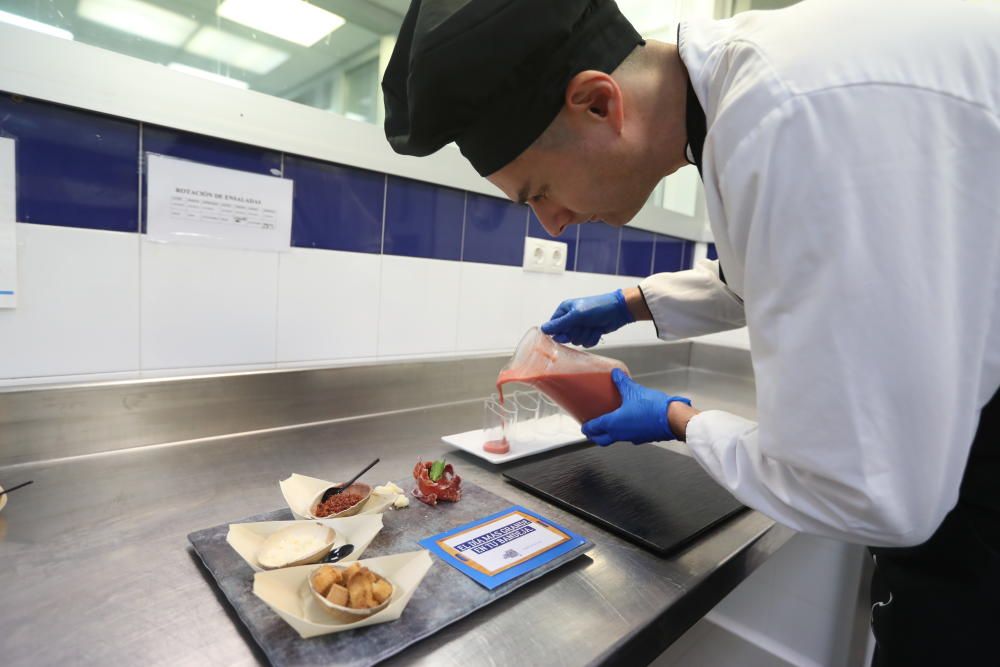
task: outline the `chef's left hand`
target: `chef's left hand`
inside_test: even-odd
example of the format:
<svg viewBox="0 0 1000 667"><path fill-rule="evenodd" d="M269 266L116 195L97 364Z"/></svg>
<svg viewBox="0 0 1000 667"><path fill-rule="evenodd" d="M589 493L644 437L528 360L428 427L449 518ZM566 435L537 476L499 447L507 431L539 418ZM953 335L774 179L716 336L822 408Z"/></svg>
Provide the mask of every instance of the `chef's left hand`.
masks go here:
<svg viewBox="0 0 1000 667"><path fill-rule="evenodd" d="M677 439L668 422L668 408L672 402L679 401L690 405L689 399L668 394L639 385L620 369L613 369L612 376L622 398L622 405L614 411L586 422L582 427L583 434L600 446L606 446L619 441L626 441L639 444L655 441L667 441Z"/></svg>

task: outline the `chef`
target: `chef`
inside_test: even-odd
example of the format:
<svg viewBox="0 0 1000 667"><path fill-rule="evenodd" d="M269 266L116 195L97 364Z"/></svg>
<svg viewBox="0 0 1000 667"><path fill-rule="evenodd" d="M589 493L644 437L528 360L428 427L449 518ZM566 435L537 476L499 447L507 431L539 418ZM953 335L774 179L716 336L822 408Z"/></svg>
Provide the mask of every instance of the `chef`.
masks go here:
<svg viewBox="0 0 1000 667"><path fill-rule="evenodd" d="M383 81L387 138L397 152L425 156L454 141L473 166L513 200L528 203L552 236L583 222L627 225L662 178L688 163L698 165L720 261L701 261L691 270L650 276L634 288L564 301L542 329L559 341L592 346L604 335L636 320L653 320L660 339L671 340L748 326L757 390L757 422L639 385L623 374L614 375L624 403L618 410L583 424L584 433L598 444L682 439L705 470L740 501L797 530L869 545L876 560L872 613L877 665L997 665L994 635L1000 625L1000 282L1000 12L956 1L808 0L781 11L747 13L725 21L694 21L679 25L677 45L644 41L610 0L413 0Z"/></svg>

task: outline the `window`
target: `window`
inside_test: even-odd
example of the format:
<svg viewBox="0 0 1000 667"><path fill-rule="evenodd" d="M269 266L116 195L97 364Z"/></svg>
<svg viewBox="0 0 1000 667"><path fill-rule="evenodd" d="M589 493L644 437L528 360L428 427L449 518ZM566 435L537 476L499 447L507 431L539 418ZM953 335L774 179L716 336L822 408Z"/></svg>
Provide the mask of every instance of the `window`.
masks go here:
<svg viewBox="0 0 1000 667"><path fill-rule="evenodd" d="M409 2L403 0L157 0L0 0L0 21L93 45L227 85L253 90L372 122L378 122L380 63L382 53L387 58Z"/></svg>

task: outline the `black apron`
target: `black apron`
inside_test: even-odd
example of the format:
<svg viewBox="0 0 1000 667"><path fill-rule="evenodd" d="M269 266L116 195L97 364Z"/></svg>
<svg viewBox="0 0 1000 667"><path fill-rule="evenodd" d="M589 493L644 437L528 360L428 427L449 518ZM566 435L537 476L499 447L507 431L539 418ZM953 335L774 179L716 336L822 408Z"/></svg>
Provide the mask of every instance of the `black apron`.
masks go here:
<svg viewBox="0 0 1000 667"><path fill-rule="evenodd" d="M907 548L871 548L875 569L871 588L872 626L877 643L872 667L959 665L963 666L1000 665L1000 395L999 391L982 411L977 432L965 471L957 503L931 538L921 545Z"/></svg>
<svg viewBox="0 0 1000 667"><path fill-rule="evenodd" d="M871 589L873 631L877 644L872 667L1000 666L1000 397L999 391L982 411L978 428L966 467L958 502L931 538L919 546L907 548L869 548L876 563ZM702 173L702 156L706 133L706 117L688 76L686 110L689 161ZM720 278L725 281L720 263Z"/></svg>

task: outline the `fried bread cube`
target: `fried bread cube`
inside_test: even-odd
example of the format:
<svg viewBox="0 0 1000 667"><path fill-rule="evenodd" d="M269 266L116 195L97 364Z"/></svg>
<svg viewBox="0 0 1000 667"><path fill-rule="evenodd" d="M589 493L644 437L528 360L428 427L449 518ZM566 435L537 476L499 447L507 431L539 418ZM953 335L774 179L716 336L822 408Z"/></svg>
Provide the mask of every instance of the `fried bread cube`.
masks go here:
<svg viewBox="0 0 1000 667"><path fill-rule="evenodd" d="M332 603L341 606L348 606L349 598L348 589L342 585L338 584L333 584L325 598Z"/></svg>
<svg viewBox="0 0 1000 667"><path fill-rule="evenodd" d="M313 575L313 585L316 591L325 596L333 584L340 583L341 577L341 573L334 567L327 565L315 571Z"/></svg>

